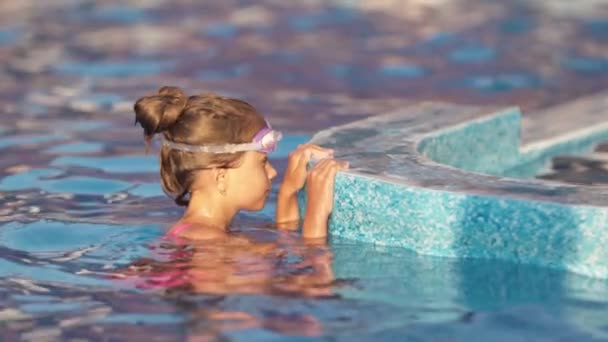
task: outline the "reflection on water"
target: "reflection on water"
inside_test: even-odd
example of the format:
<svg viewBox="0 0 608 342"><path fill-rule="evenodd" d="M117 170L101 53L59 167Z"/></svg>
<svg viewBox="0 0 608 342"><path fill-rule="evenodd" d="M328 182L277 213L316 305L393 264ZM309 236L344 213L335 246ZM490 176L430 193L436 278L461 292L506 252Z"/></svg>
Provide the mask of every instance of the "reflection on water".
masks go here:
<svg viewBox="0 0 608 342"><path fill-rule="evenodd" d="M305 245L294 234L263 229L271 220L276 187L264 212L239 216L234 240L224 243L185 246L160 240L165 228L179 218L180 210L164 197L159 185L156 157L145 154L141 131L133 126L132 101L164 84L176 84L193 92L209 90L245 98L265 113L273 124L289 135L271 158L279 170L285 167L287 152L319 129L408 105L419 100L446 100L461 103L521 105L527 112L608 87L608 11L601 0L578 1L573 7L566 1L403 0L383 1L164 1L58 1L7 1L0 3L0 154L0 330L4 340L76 339L139 340L265 340L293 336L322 336L336 340L519 340L584 340L591 336L606 336L607 290L605 282L530 266L480 260L460 261L419 256L408 251L334 240L327 246ZM563 180L589 179L596 174L581 172L580 161L563 168L563 158L555 167L569 172L546 176Z"/></svg>
<svg viewBox="0 0 608 342"><path fill-rule="evenodd" d="M267 239L279 236L267 242L260 241L244 236L235 230L227 240L219 240L212 243L201 243L182 241L181 245L161 244L151 249L154 257L136 260L123 272L114 273L113 276L134 283L136 287L145 289L182 290L192 293L223 295L234 293L247 294L263 294L312 297L328 297L332 295L331 287L335 281L331 266L332 255L327 245L304 244L293 234L260 230L258 234L271 235Z"/></svg>
<svg viewBox="0 0 608 342"><path fill-rule="evenodd" d="M333 336L338 339L393 341L396 336L415 338L466 339L479 333L491 340L528 338L550 341L563 336L584 340L590 333L605 334L604 318L608 310L605 299L608 289L605 282L532 266L484 260L463 261L421 256L403 249L359 244L341 240L332 240L329 246L304 244L295 234L259 228L238 229L231 239L222 243L185 245L161 239L162 228L158 226L112 226L45 222L26 225L11 224L5 227L0 238L6 246L2 251L2 302L3 336L39 336L49 334L60 337L118 338L128 332L133 339L153 336L162 340L209 337L251 341L286 336Z"/></svg>

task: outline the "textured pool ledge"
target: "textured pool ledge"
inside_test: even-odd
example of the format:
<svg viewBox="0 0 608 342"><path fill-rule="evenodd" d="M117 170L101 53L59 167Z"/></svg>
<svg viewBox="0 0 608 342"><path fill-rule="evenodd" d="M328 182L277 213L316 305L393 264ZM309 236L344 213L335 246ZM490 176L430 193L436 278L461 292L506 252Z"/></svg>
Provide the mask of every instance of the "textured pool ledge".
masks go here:
<svg viewBox="0 0 608 342"><path fill-rule="evenodd" d="M546 266L608 279L608 187L559 184L536 179L528 179L546 167L552 157L558 154L586 152L601 140L608 139L608 96L601 94L526 117L522 119L518 108L492 109L436 103L427 103L322 131L312 138L311 142L336 149L337 158L350 161L351 170L339 174L336 180L335 208L330 221L330 234L365 242L406 247L420 253L439 256L497 258Z"/></svg>

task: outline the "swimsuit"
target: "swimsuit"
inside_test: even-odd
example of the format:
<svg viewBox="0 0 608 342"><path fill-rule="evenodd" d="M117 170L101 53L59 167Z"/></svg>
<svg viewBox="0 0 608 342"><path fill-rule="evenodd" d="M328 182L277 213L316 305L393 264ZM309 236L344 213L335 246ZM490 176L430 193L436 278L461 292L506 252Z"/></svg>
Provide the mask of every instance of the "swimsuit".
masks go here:
<svg viewBox="0 0 608 342"><path fill-rule="evenodd" d="M183 223L173 227L167 232L166 236L169 237L175 238L179 238L179 233L181 232L190 226L191 225L187 223Z"/></svg>

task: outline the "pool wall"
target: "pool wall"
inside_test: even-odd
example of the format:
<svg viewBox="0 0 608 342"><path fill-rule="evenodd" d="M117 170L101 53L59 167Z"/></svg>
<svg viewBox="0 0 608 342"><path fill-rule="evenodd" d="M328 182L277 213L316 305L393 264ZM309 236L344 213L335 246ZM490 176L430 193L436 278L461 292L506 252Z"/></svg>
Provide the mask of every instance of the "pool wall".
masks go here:
<svg viewBox="0 0 608 342"><path fill-rule="evenodd" d="M535 122L534 130L527 131L518 108L494 109L438 103L426 103L319 132L312 139L313 143L336 149L337 158L349 160L351 169L338 175L336 181L335 206L330 222L330 235L382 245L401 246L423 254L452 257L493 258L535 264L602 278L608 278L608 233L608 187L569 185L529 178L545 168L552 157L559 154L579 153L589 150L600 141L608 139L607 115L597 115L597 109L582 121L583 113L573 117L571 126L558 123L563 130L557 134L549 112L539 116L539 120L547 120L546 124ZM526 144L522 146L522 135L526 135Z"/></svg>

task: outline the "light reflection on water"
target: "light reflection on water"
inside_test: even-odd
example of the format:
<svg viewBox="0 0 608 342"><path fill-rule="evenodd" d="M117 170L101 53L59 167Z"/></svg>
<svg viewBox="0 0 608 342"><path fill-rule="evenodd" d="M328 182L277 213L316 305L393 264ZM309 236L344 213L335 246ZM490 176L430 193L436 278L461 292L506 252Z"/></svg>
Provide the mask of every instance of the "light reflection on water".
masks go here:
<svg viewBox="0 0 608 342"><path fill-rule="evenodd" d="M28 224L7 223L0 235L2 242L2 297L6 308L1 313L8 322L8 331L25 331L24 327L61 327L63 336L100 336L124 328L142 337L153 332L172 338L183 333L185 326L189 334L223 336L245 340L284 335L331 335L350 338L391 340L398 335L422 338L451 338L453 333L463 339L480 334L492 340L525 336L551 340L561 336L581 338L585 336L574 324L601 332L607 307L604 299L608 290L604 282L530 266L483 260L464 261L420 256L406 250L334 240L329 247L302 244L297 235L260 228L242 228L235 231L238 240L224 243L183 246L159 239L163 229L158 225L129 226L42 221Z"/></svg>
<svg viewBox="0 0 608 342"><path fill-rule="evenodd" d="M0 98L4 119L0 125L0 321L4 340L51 338L136 339L180 340L194 337L214 339L263 340L288 336L330 336L337 340L519 340L583 340L592 335L606 337L606 283L552 270L495 261L428 258L404 250L331 239L329 247L304 245L294 234L265 229L273 214L276 187L263 213L241 215L235 224L237 239L229 243L183 247L160 239L165 229L181 212L163 197L158 181L156 156L144 154L140 128L133 127L132 100L167 83L181 85L190 91L209 90L246 98L267 114L273 124L289 134L271 160L282 170L288 152L317 130L427 99L484 104L517 104L530 111L606 88L608 81L605 9L594 7L583 13L555 12L555 7L535 8L540 2L446 1L444 7L412 0L389 2L242 2L163 2L110 4L55 2L34 9L0 4ZM545 177L572 180L598 175L573 167ZM584 2L578 10L593 7Z"/></svg>

